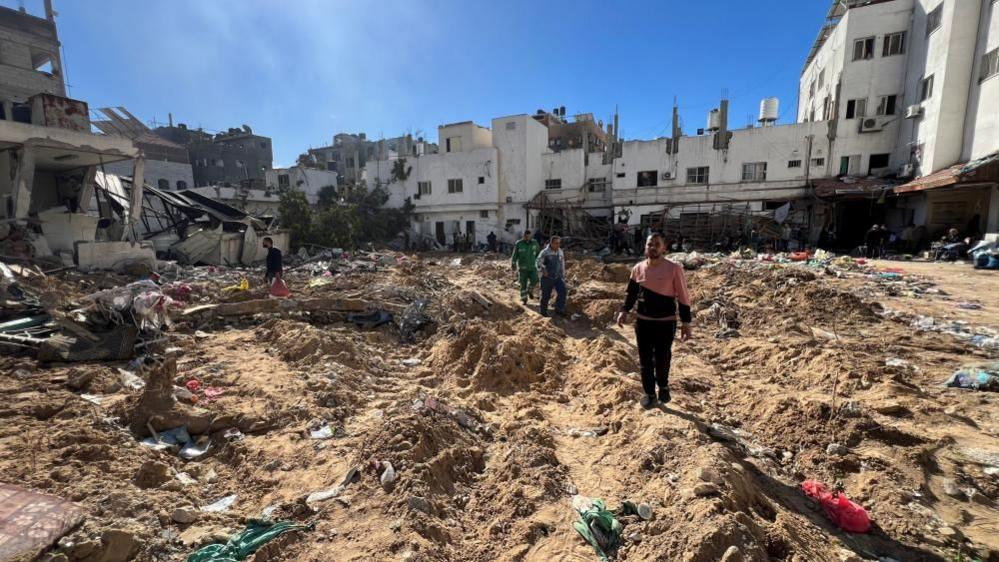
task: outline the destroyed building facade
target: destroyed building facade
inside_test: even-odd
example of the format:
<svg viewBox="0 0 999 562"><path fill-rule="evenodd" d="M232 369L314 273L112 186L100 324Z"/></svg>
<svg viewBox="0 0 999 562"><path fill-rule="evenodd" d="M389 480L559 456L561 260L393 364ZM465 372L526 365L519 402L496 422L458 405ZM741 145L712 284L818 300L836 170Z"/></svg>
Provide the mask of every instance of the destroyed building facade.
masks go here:
<svg viewBox="0 0 999 562"><path fill-rule="evenodd" d="M116 108L101 108L95 112L100 118L93 121L93 126L105 134L122 136L131 139L144 156L146 182L162 190L184 190L194 186L193 170L185 147L154 134L148 127L123 107ZM135 168L129 160L104 165L103 170L107 173L131 177Z"/></svg>
<svg viewBox="0 0 999 562"><path fill-rule="evenodd" d="M422 137L407 135L374 141L368 139L364 132L355 134L341 133L334 135L332 145L316 148L310 148L300 161L302 165L337 173L340 183L359 184L365 180L365 169L368 161L437 153L438 149L437 145L425 141Z"/></svg>
<svg viewBox="0 0 999 562"><path fill-rule="evenodd" d="M51 0L45 0L45 17L41 18L27 13L24 9L15 10L0 6L0 99L2 103L3 119L23 121L30 113L25 105L29 98L41 92L61 97L66 96L60 53L60 47Z"/></svg>
<svg viewBox="0 0 999 562"><path fill-rule="evenodd" d="M255 134L249 126L244 125L240 128L230 128L226 131L212 134L200 129L190 129L183 123L154 128L155 134L172 142L186 147L193 170L194 187L219 185L224 186L241 186L262 187L266 171L272 168L273 159L271 138Z"/></svg>

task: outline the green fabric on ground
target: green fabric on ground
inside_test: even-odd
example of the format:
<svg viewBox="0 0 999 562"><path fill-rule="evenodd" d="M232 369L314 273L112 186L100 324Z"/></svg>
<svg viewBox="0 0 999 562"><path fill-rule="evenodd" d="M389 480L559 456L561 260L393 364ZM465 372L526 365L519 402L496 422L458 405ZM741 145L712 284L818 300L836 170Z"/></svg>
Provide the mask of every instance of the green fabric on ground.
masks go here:
<svg viewBox="0 0 999 562"><path fill-rule="evenodd" d="M533 240L526 241L522 239L516 242L511 257L511 264L516 266L519 271L536 271L536 259L541 250L537 241Z"/></svg>
<svg viewBox="0 0 999 562"><path fill-rule="evenodd" d="M593 499L591 508L582 511L576 510L580 519L572 524L574 528L587 542L593 546L602 561L607 562L609 558L606 552L613 552L619 546L622 527L611 511L607 510L603 501L599 499Z"/></svg>
<svg viewBox="0 0 999 562"><path fill-rule="evenodd" d="M245 530L238 534L231 537L227 543L208 545L191 554L187 557L186 562L240 562L266 544L286 532L297 530L310 530L314 529L314 524L304 525L298 525L288 522L279 522L273 523L256 520L249 522Z"/></svg>

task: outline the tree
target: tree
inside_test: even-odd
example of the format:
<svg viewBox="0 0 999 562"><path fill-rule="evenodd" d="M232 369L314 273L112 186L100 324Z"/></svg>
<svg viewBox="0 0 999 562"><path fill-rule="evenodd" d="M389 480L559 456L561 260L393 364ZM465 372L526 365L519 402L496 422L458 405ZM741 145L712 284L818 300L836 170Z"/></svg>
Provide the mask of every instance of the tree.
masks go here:
<svg viewBox="0 0 999 562"><path fill-rule="evenodd" d="M294 249L305 243L311 242L313 221L312 210L304 193L300 191L288 189L281 192L278 211L280 224L291 231L291 245Z"/></svg>
<svg viewBox="0 0 999 562"><path fill-rule="evenodd" d="M326 208L338 203L338 192L336 186L332 185L327 185L320 188L318 195L318 206L321 208Z"/></svg>

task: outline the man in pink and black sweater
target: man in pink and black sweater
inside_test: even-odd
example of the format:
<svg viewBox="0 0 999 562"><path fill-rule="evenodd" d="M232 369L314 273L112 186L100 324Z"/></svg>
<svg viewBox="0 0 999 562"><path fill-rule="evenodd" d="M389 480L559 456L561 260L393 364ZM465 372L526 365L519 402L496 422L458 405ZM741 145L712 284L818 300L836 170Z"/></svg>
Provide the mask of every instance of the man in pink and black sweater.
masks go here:
<svg viewBox="0 0 999 562"><path fill-rule="evenodd" d="M684 277L682 265L664 259L665 243L660 234L652 234L647 238L645 250L646 259L633 267L627 290L627 296L621 311L617 315L617 324L623 327L628 314L637 302L637 318L635 322L635 329L641 367L642 386L645 393L640 404L645 408L650 408L656 404L657 399L656 388L658 384L658 401L664 404L671 400L668 384L672 345L679 315L681 339L686 340L692 337L690 300Z"/></svg>

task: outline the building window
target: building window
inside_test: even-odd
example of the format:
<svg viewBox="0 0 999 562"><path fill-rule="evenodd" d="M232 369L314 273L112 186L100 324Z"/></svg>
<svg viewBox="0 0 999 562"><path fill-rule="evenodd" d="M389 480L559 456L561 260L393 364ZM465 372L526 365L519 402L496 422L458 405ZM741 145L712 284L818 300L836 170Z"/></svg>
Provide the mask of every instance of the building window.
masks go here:
<svg viewBox="0 0 999 562"><path fill-rule="evenodd" d="M866 99L853 99L847 101L845 119L863 118L866 114Z"/></svg>
<svg viewBox="0 0 999 562"><path fill-rule="evenodd" d="M896 110L896 95L891 95L887 96L880 96L879 103L876 112L878 116L894 115Z"/></svg>
<svg viewBox="0 0 999 562"><path fill-rule="evenodd" d="M545 179L545 189L562 189L561 178L556 178L554 179Z"/></svg>
<svg viewBox="0 0 999 562"><path fill-rule="evenodd" d="M657 170L652 170L650 171L640 171L637 175L637 187L655 187L657 184Z"/></svg>
<svg viewBox="0 0 999 562"><path fill-rule="evenodd" d="M448 179L448 193L459 193L463 192L463 180L459 178L460 179Z"/></svg>
<svg viewBox="0 0 999 562"><path fill-rule="evenodd" d="M489 211L487 210L482 210L479 215L481 219L482 218L485 219L489 218Z"/></svg>
<svg viewBox="0 0 999 562"><path fill-rule="evenodd" d="M869 173L872 173L874 170L886 168L889 166L890 158L890 154L872 154L869 159L869 167L870 169Z"/></svg>
<svg viewBox="0 0 999 562"><path fill-rule="evenodd" d="M905 53L905 42L906 32L901 32L886 34L883 39L883 45L882 56L884 57L903 54Z"/></svg>
<svg viewBox="0 0 999 562"><path fill-rule="evenodd" d="M515 121L505 122L505 129L508 130L515 130L516 128L516 123Z"/></svg>
<svg viewBox="0 0 999 562"><path fill-rule="evenodd" d="M810 80L809 91L809 96L810 98L814 96L815 95L816 87L816 83L815 79Z"/></svg>
<svg viewBox="0 0 999 562"><path fill-rule="evenodd" d="M980 81L983 81L992 76L999 74L999 48L996 48L982 56L980 74Z"/></svg>
<svg viewBox="0 0 999 562"><path fill-rule="evenodd" d="M267 142L260 142L259 144L260 148L265 149L268 147Z"/></svg>
<svg viewBox="0 0 999 562"><path fill-rule="evenodd" d="M920 94L919 101L924 101L932 97L933 89L933 82L934 76L930 75L922 80L920 83Z"/></svg>
<svg viewBox="0 0 999 562"><path fill-rule="evenodd" d="M742 181L765 181L766 179L767 162L757 162L755 163L744 163L742 167Z"/></svg>
<svg viewBox="0 0 999 562"><path fill-rule="evenodd" d="M461 152L461 139L460 135L455 137L450 137L446 138L446 152Z"/></svg>
<svg viewBox="0 0 999 562"><path fill-rule="evenodd" d="M430 181L421 181L417 182L418 194L422 196L425 195L431 195L432 191L432 186Z"/></svg>
<svg viewBox="0 0 999 562"><path fill-rule="evenodd" d="M187 189L187 185L186 181L182 180L178 180L176 183L177 187L178 190L182 190Z"/></svg>
<svg viewBox="0 0 999 562"><path fill-rule="evenodd" d="M279 174L278 177L278 188L285 188L290 187L290 178L289 174Z"/></svg>
<svg viewBox="0 0 999 562"><path fill-rule="evenodd" d="M825 76L825 70L823 69L819 72L818 79L818 88L820 89L824 86Z"/></svg>
<svg viewBox="0 0 999 562"><path fill-rule="evenodd" d="M168 179L160 178L157 183L159 189L166 190L170 189L169 188L169 183Z"/></svg>
<svg viewBox="0 0 999 562"><path fill-rule="evenodd" d="M604 192L606 188L606 178L589 178L587 184L588 182L588 191L592 193L593 192Z"/></svg>
<svg viewBox="0 0 999 562"><path fill-rule="evenodd" d="M617 179L618 178L624 178L626 177L626 173L624 172L620 172L616 174Z"/></svg>
<svg viewBox="0 0 999 562"><path fill-rule="evenodd" d="M943 2L927 14L926 27L926 36L928 37L930 34L941 26Z"/></svg>
<svg viewBox="0 0 999 562"><path fill-rule="evenodd" d="M483 176L479 176L478 179L478 184L483 184L485 183L485 179Z"/></svg>
<svg viewBox="0 0 999 562"><path fill-rule="evenodd" d="M811 162L813 166L824 166L825 164L825 159L823 158L813 158Z"/></svg>
<svg viewBox="0 0 999 562"><path fill-rule="evenodd" d="M798 160L789 160L788 163L787 167L790 168L801 168L802 162L800 159Z"/></svg>
<svg viewBox="0 0 999 562"><path fill-rule="evenodd" d="M326 163L327 171L331 171L336 172L337 170L337 162L335 161L329 161Z"/></svg>
<svg viewBox="0 0 999 562"><path fill-rule="evenodd" d="M853 61L865 60L874 58L875 38L874 36L865 38L854 40Z"/></svg>
<svg viewBox="0 0 999 562"><path fill-rule="evenodd" d="M214 159L214 163L213 161L215 167L224 167L224 160L219 158L220 159Z"/></svg>
<svg viewBox="0 0 999 562"><path fill-rule="evenodd" d="M706 184L709 180L709 167L693 167L691 168L687 168L687 183L692 184Z"/></svg>

